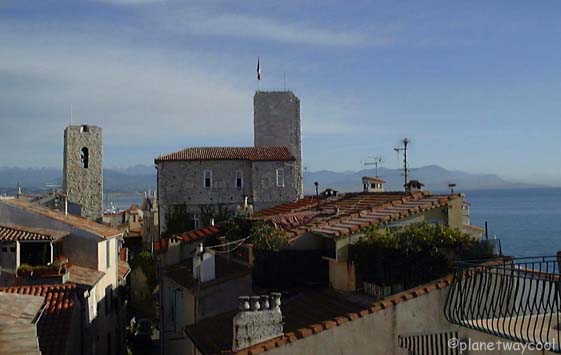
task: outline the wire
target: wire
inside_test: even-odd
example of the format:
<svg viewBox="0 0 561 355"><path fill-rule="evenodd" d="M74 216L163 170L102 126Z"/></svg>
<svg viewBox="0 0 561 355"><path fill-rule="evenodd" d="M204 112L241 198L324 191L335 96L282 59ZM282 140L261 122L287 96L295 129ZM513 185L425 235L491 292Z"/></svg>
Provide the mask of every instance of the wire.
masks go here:
<svg viewBox="0 0 561 355"><path fill-rule="evenodd" d="M216 253L220 254L224 254L229 253L237 249L242 245L244 241L248 240L251 237L249 236L238 240L227 243L222 244L204 248L207 250L211 250ZM232 244L237 244L236 246L228 250L217 250L217 248L221 248L227 245L231 245Z"/></svg>

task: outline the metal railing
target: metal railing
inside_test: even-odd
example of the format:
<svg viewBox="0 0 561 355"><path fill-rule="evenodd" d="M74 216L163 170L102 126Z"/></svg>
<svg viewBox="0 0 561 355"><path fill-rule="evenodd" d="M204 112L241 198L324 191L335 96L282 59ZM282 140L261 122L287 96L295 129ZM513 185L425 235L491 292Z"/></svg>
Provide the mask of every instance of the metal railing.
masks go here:
<svg viewBox="0 0 561 355"><path fill-rule="evenodd" d="M481 262L475 261L466 261L457 263L444 311L446 318L452 323L513 341L544 346L552 351L560 353L559 340L560 340L561 304L560 289L561 291L560 272L561 254L554 256L523 258L503 258Z"/></svg>

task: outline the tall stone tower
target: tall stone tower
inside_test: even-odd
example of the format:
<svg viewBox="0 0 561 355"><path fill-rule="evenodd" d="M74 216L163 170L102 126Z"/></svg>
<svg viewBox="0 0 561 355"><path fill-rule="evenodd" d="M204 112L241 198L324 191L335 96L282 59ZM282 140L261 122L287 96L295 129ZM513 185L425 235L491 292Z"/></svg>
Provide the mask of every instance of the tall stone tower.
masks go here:
<svg viewBox="0 0 561 355"><path fill-rule="evenodd" d="M76 203L81 206L81 215L92 220L97 220L101 218L103 213L103 162L102 128L94 126L82 125L80 126L67 126L64 132L64 189L70 202Z"/></svg>
<svg viewBox="0 0 561 355"><path fill-rule="evenodd" d="M301 135L300 102L299 98L291 91L257 91L254 97L254 143L256 147L263 146L288 146L295 158L296 186L298 186L298 193L299 197L303 197L303 179L302 158Z"/></svg>

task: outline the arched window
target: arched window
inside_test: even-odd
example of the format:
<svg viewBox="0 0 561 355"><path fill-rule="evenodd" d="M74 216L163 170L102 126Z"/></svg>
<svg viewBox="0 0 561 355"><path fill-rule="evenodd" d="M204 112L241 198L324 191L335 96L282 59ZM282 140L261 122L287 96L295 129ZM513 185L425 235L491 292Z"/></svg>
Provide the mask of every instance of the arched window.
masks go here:
<svg viewBox="0 0 561 355"><path fill-rule="evenodd" d="M81 150L81 167L87 169L89 164L89 152L87 147L83 147Z"/></svg>

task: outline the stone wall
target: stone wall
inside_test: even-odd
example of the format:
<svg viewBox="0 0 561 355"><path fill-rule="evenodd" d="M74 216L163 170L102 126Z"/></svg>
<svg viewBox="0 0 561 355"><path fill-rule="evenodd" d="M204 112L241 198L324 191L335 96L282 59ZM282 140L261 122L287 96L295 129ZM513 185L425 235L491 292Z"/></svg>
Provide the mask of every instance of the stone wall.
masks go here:
<svg viewBox="0 0 561 355"><path fill-rule="evenodd" d="M80 126L67 126L64 133L64 188L69 200L82 206L81 212L82 216L95 220L102 218L103 208L103 156L102 129L98 127L84 125ZM88 168L81 167L81 152L83 148L88 148Z"/></svg>
<svg viewBox="0 0 561 355"><path fill-rule="evenodd" d="M201 205L207 206L212 205L216 208L220 205L233 213L236 207L244 203L243 195L249 196L249 202L254 204L256 210L273 206L288 201L294 201L297 197L296 179L294 174L295 168L293 162L274 161L216 160L206 161L179 161L159 162L158 168L159 211L162 234L167 231L167 220L169 213L174 211L175 206L185 206L190 218L195 214L199 215L199 226L203 226L201 215ZM284 187L278 187L276 183L277 169L284 169ZM204 174L207 170L212 171L212 187L208 188L204 187ZM236 187L236 173L241 171L243 178L243 188Z"/></svg>
<svg viewBox="0 0 561 355"><path fill-rule="evenodd" d="M303 197L303 193L301 133L300 102L299 98L290 91L275 91L271 92L257 91L254 97L254 143L256 147L263 146L289 146L293 155L296 159L296 174L299 197Z"/></svg>

